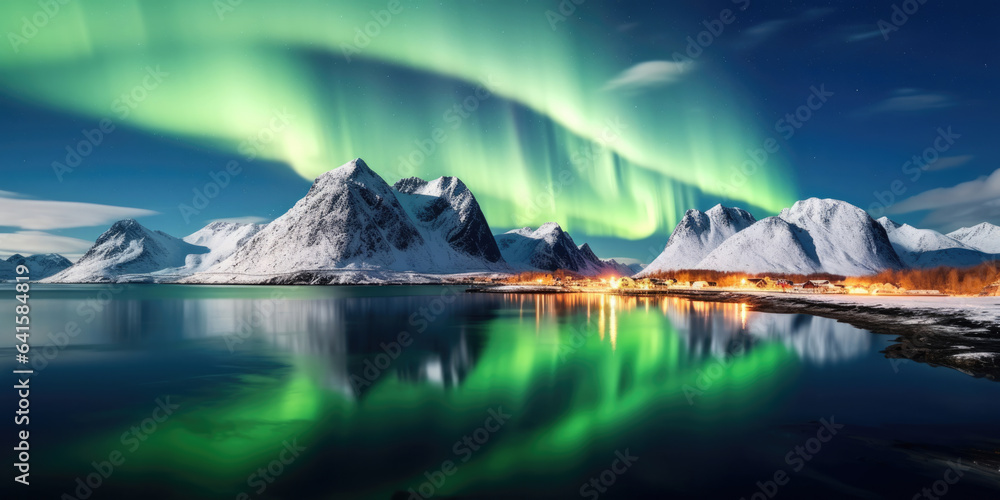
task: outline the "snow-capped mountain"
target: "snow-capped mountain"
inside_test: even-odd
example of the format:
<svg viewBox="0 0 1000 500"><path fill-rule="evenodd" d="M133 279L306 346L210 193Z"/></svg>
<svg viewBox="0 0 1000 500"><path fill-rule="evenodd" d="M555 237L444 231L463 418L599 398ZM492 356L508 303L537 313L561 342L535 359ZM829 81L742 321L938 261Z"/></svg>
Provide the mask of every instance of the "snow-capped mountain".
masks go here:
<svg viewBox="0 0 1000 500"><path fill-rule="evenodd" d="M21 265L27 265L30 271L29 277L33 280L40 280L56 274L72 265L70 261L61 255L49 253L51 254L37 254L26 257L20 254L14 254L4 261L0 261L0 280L14 280L16 277L16 266Z"/></svg>
<svg viewBox="0 0 1000 500"><path fill-rule="evenodd" d="M430 182L414 177L400 180L392 187L398 192L397 197L404 208L428 236L432 236L436 239L443 238L455 251L493 263L501 261L502 256L479 205L472 193L461 180L449 176L439 178Z"/></svg>
<svg viewBox="0 0 1000 500"><path fill-rule="evenodd" d="M220 282L304 282L315 283L340 282L343 271L455 273L506 269L505 265L494 253L495 242L483 241L481 232L486 223L473 196L459 180L444 178L431 182L409 179L399 184L400 192L394 190L359 158L318 177L305 197L287 212L263 228L230 256L206 273L192 278Z"/></svg>
<svg viewBox="0 0 1000 500"><path fill-rule="evenodd" d="M884 228L873 219L862 209L843 201L828 199L812 198L797 202L790 208L785 209L778 215L784 220L806 231L810 236L823 271L828 273L852 276L874 274L887 269L898 269L904 267L893 248Z"/></svg>
<svg viewBox="0 0 1000 500"><path fill-rule="evenodd" d="M46 279L47 282L67 282L74 283L130 281L151 281L150 274L168 268L183 267L188 255L208 253L210 249L200 246L196 246L162 232L147 229L133 219L126 219L117 222L97 239L93 247L72 266Z"/></svg>
<svg viewBox="0 0 1000 500"><path fill-rule="evenodd" d="M990 254L1000 254L1000 227L986 222L972 227L959 229L946 235L959 241L972 248Z"/></svg>
<svg viewBox="0 0 1000 500"><path fill-rule="evenodd" d="M696 268L700 262L727 239L753 224L756 220L753 215L742 209L725 207L719 204L705 212L697 210L688 210L673 231L662 253L649 265L639 272L638 276L645 276L660 272Z"/></svg>
<svg viewBox="0 0 1000 500"><path fill-rule="evenodd" d="M759 273L771 272L800 274L825 273L848 275L865 275L903 267L883 227L861 209L842 201L827 199L810 198L796 203L790 208L785 209L777 216L754 222L749 214L727 217L731 222L718 231L714 229L716 223L712 215L705 213L713 228L709 231L697 212L690 212L674 232L662 259L682 263L684 268ZM705 250L709 253L695 264L690 264L691 255ZM716 214L727 209L716 207ZM710 237L703 237L707 233L718 233Z"/></svg>
<svg viewBox="0 0 1000 500"><path fill-rule="evenodd" d="M496 236L497 243L506 262L518 270L534 270L549 271L564 270L586 275L594 276L606 273L619 275L629 271L625 265L623 270L617 262L607 263L596 256L587 243L578 247L569 234L556 223L551 222L542 225L538 229L524 228L510 231Z"/></svg>
<svg viewBox="0 0 1000 500"><path fill-rule="evenodd" d="M769 273L811 274L824 271L811 236L807 231L779 217L768 217L757 222L727 239L693 268L711 270L756 273Z"/></svg>
<svg viewBox="0 0 1000 500"><path fill-rule="evenodd" d="M915 268L931 268L941 266L966 267L973 266L998 257L987 254L969 246L953 238L932 230L915 228L907 224L899 224L883 216L877 221L885 229L894 248L905 265Z"/></svg>

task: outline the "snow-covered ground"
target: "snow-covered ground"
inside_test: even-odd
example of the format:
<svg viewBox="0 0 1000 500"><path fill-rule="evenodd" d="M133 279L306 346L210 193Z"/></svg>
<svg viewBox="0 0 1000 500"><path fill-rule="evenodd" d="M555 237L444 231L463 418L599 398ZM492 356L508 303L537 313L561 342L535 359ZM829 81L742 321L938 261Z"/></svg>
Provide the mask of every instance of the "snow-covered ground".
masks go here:
<svg viewBox="0 0 1000 500"><path fill-rule="evenodd" d="M881 296L859 295L829 294L817 294L813 295L793 295L797 299L819 302L842 303L854 303L868 307L894 309L932 310L941 313L957 313L975 321L995 322L1000 323L1000 297L970 297L956 296L934 297L904 296ZM787 294L769 294L780 298Z"/></svg>

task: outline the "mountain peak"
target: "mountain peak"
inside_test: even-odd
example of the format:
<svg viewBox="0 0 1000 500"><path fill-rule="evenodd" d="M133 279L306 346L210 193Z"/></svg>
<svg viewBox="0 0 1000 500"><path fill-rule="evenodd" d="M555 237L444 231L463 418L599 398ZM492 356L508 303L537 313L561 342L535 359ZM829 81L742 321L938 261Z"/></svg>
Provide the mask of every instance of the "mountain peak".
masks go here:
<svg viewBox="0 0 1000 500"><path fill-rule="evenodd" d="M361 158L357 158L334 169L328 171L320 175L315 181L314 186L321 183L351 181L351 180L364 181L373 177L377 177L381 179Z"/></svg>
<svg viewBox="0 0 1000 500"><path fill-rule="evenodd" d="M562 228L558 223L554 222L548 222L541 225L536 231L538 234L554 233L558 234L563 232Z"/></svg>
<svg viewBox="0 0 1000 500"><path fill-rule="evenodd" d="M126 231L138 229L144 229L144 227L133 218L129 218L127 219L123 219L116 222L111 226L109 230L116 231Z"/></svg>

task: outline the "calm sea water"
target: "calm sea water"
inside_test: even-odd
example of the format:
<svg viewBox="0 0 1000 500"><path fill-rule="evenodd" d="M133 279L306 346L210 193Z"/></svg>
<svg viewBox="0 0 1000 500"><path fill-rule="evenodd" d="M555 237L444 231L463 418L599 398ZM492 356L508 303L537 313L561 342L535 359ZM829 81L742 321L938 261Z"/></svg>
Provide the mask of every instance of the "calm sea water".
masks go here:
<svg viewBox="0 0 1000 500"><path fill-rule="evenodd" d="M1000 385L948 369L885 359L880 352L893 340L820 317L755 313L738 304L714 304L667 298L629 298L599 295L516 295L466 294L461 287L220 287L164 285L35 287L32 291L31 467L30 490L7 480L8 498L118 498L141 499L258 498L303 499L364 498L908 498L945 487L949 498L995 498L1000 489L996 476L970 466L985 455L1000 453ZM16 368L12 338L0 352L7 373ZM13 290L3 289L3 318L13 324ZM16 407L13 389L3 397L10 416ZM8 416L6 444L15 445L15 428Z"/></svg>

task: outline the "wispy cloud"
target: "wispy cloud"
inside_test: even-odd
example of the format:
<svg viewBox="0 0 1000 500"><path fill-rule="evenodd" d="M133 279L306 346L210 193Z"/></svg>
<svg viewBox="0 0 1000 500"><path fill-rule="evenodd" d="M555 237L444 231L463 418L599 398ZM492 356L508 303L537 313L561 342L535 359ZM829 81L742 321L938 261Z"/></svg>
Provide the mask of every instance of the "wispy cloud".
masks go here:
<svg viewBox="0 0 1000 500"><path fill-rule="evenodd" d="M19 231L12 233L0 233L0 255L8 256L17 253L25 255L51 253L58 253L72 260L77 259L91 247L94 243L82 239L60 236L40 231Z"/></svg>
<svg viewBox="0 0 1000 500"><path fill-rule="evenodd" d="M242 217L235 217L214 219L209 221L209 223L222 222L234 223L247 224L257 224L269 222L272 220L264 217L252 216L244 216Z"/></svg>
<svg viewBox="0 0 1000 500"><path fill-rule="evenodd" d="M881 37L883 33L879 30L868 30L855 33L849 34L846 39L847 42L858 42L873 39L877 37Z"/></svg>
<svg viewBox="0 0 1000 500"><path fill-rule="evenodd" d="M2 192L0 196L0 225L30 230L45 230L105 225L120 219L155 215L159 212L143 209L86 203L28 199L14 193Z"/></svg>
<svg viewBox="0 0 1000 500"><path fill-rule="evenodd" d="M941 157L936 161L925 166L923 170L932 171L937 171L960 167L970 162L975 157L972 155L963 155L959 156L955 156Z"/></svg>
<svg viewBox="0 0 1000 500"><path fill-rule="evenodd" d="M1000 168L990 175L949 187L933 189L904 200L889 208L889 213L905 213L930 210L924 221L925 225L951 230L984 222L1000 223Z"/></svg>
<svg viewBox="0 0 1000 500"><path fill-rule="evenodd" d="M661 86L678 81L685 72L690 70L690 63L686 64L672 61L655 60L637 64L625 70L605 85L604 90L620 90L624 89L631 90Z"/></svg>
<svg viewBox="0 0 1000 500"><path fill-rule="evenodd" d="M741 39L736 42L736 48L744 50L752 48L775 36L784 30L789 28L797 24L806 23L818 20L833 12L833 8L813 8L804 11L796 17L790 18L782 18L769 20L747 28L741 31Z"/></svg>
<svg viewBox="0 0 1000 500"><path fill-rule="evenodd" d="M950 108L958 104L958 101L949 95L942 93L931 92L910 88L896 89L888 98L859 111L859 115L871 115L885 113L912 113Z"/></svg>

